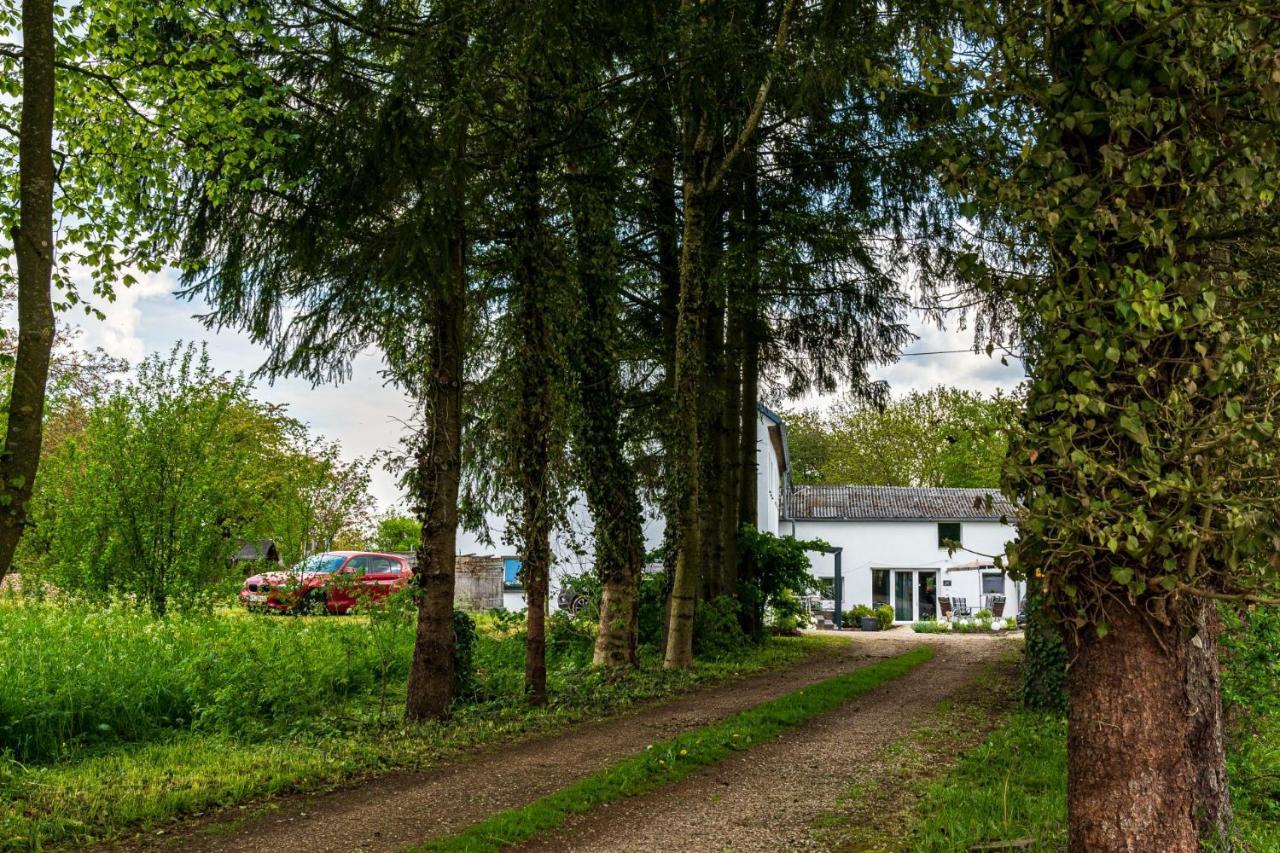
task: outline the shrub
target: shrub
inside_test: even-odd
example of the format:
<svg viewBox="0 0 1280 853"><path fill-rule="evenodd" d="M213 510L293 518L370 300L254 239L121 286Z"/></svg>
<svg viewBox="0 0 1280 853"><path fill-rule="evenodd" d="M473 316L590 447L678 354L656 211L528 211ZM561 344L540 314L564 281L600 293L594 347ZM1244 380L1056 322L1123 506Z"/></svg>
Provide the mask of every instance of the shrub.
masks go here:
<svg viewBox="0 0 1280 853"><path fill-rule="evenodd" d="M977 620L988 620L992 619L994 615L991 610L983 608L978 610L973 614L973 618Z"/></svg>
<svg viewBox="0 0 1280 853"><path fill-rule="evenodd" d="M695 609L694 632L695 654L701 657L718 658L729 656L739 652L749 641L739 622L739 605L735 598L725 595L708 602L699 601Z"/></svg>
<svg viewBox="0 0 1280 853"><path fill-rule="evenodd" d="M766 608L785 590L805 595L815 587L807 551L826 549L826 543L817 540L803 541L787 536L781 537L756 530L752 525L744 525L739 532L739 581L738 596L741 603L741 617L745 630L755 639L762 637Z"/></svg>
<svg viewBox="0 0 1280 853"><path fill-rule="evenodd" d="M809 626L809 616L808 611L803 602L793 591L783 589L773 600L771 604L773 619L773 626L776 632L786 634L794 634L800 628Z"/></svg>
<svg viewBox="0 0 1280 853"><path fill-rule="evenodd" d="M885 604L874 609L873 614L876 618L880 629L883 630L890 628L894 622L894 611L889 605Z"/></svg>
<svg viewBox="0 0 1280 853"><path fill-rule="evenodd" d="M946 633L951 630L947 623L935 621L922 621L913 623L912 630L917 633L926 634L935 634Z"/></svg>
<svg viewBox="0 0 1280 853"><path fill-rule="evenodd" d="M474 658L477 635L477 627L475 619L468 613L455 609L453 614L454 636L454 679L455 701L465 701L474 697L476 690L476 682Z"/></svg>
<svg viewBox="0 0 1280 853"><path fill-rule="evenodd" d="M666 576L662 574L654 574L646 573L641 580L637 620L637 635L638 643L656 648L661 644L664 626L665 608L665 592Z"/></svg>

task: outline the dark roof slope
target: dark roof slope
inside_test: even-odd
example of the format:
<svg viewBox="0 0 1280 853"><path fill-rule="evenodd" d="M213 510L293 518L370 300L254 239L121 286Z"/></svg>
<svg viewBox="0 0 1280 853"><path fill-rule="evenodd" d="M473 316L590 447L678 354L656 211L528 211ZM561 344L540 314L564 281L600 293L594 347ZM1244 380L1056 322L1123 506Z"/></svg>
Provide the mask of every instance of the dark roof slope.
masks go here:
<svg viewBox="0 0 1280 853"><path fill-rule="evenodd" d="M999 521L1003 517L1013 520L1015 507L996 490L981 488L953 488L870 486L797 486L788 492L784 508L784 518L800 520L965 520Z"/></svg>

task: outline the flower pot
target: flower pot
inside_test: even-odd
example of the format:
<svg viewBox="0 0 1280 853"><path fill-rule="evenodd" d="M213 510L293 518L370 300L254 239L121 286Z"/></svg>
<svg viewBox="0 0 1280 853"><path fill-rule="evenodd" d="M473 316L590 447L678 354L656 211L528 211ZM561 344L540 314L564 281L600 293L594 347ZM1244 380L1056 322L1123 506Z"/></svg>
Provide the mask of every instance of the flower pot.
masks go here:
<svg viewBox="0 0 1280 853"><path fill-rule="evenodd" d="M863 631L876 631L880 630L878 618L871 616L873 617L860 617L860 629Z"/></svg>

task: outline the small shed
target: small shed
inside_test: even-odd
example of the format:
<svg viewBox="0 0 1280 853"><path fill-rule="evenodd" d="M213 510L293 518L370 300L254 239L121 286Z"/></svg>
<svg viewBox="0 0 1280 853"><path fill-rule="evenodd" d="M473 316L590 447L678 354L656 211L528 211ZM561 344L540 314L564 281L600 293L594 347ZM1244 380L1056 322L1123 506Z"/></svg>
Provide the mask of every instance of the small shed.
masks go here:
<svg viewBox="0 0 1280 853"><path fill-rule="evenodd" d="M475 611L496 609L503 607L504 575L504 558L493 556L460 555L456 558L455 593L455 605L462 609Z"/></svg>
<svg viewBox="0 0 1280 853"><path fill-rule="evenodd" d="M273 540L254 540L242 542L240 546L230 560L231 568L240 567L246 575L250 574L264 563L273 564L277 566L281 563L281 557Z"/></svg>

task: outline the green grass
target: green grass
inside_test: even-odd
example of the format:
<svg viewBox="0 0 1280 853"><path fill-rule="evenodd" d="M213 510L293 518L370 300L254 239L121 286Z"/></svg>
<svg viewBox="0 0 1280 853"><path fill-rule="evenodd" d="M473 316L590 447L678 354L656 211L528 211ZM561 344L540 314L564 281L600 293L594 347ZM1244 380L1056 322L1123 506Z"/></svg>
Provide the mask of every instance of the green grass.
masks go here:
<svg viewBox="0 0 1280 853"><path fill-rule="evenodd" d="M733 753L754 746L816 716L840 706L890 679L897 678L932 658L934 651L926 647L819 683L680 736L650 745L646 750L523 807L498 814L450 838L431 842L418 849L426 851L496 851L559 827L566 819L611 801L641 794L681 779L698 768L719 762Z"/></svg>
<svg viewBox="0 0 1280 853"><path fill-rule="evenodd" d="M979 843L1034 838L1037 844L1029 850L1053 851L1065 850L1066 760L1066 722L1054 716L1022 711L1015 713L980 746L966 755L947 777L928 786L917 812L923 818L913 831L910 850L943 853L967 849Z"/></svg>
<svg viewBox="0 0 1280 853"><path fill-rule="evenodd" d="M80 846L133 830L153 828L181 816L247 803L274 794L317 789L386 769L422 767L482 745L544 733L708 684L790 663L833 648L840 641L809 637L779 639L720 660L701 660L688 672L665 673L654 650L643 649L641 670L614 680L590 667L590 631L565 620L553 621L548 653L551 702L547 708L528 709L519 698L523 660L523 623L514 617L482 617L475 649L477 696L449 721L405 730L398 720L412 640L411 629L384 630L361 618L302 618L250 616L234 612L157 620L128 608L92 611L53 605L0 604L0 850L34 849L53 844ZM376 670L381 661L384 647L390 674L384 714Z"/></svg>
<svg viewBox="0 0 1280 853"><path fill-rule="evenodd" d="M924 853L964 850L983 842L1035 839L1032 851L1066 851L1066 721L1055 716L1023 711L1014 714L1005 725L995 731L981 747L966 756L949 776L929 787L916 813L921 818L912 835L910 849ZM1241 744L1228 756L1237 832L1245 850L1261 853L1280 852L1280 724L1267 723L1246 743Z"/></svg>

